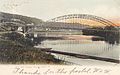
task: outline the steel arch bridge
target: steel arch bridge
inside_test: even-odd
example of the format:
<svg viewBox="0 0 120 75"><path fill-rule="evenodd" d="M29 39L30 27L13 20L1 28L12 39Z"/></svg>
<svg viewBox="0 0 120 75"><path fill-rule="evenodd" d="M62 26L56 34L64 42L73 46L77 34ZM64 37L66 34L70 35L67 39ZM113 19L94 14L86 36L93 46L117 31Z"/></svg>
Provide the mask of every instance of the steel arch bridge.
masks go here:
<svg viewBox="0 0 120 75"><path fill-rule="evenodd" d="M26 31L31 30L31 31L34 30L35 28L39 28L37 29L42 28L46 28L50 29L48 28L55 29L73 29L74 30L75 29L80 30L90 27L89 24L87 25L79 23L81 22L77 23L73 22L71 23L67 23L66 20L73 19L77 19L82 20L80 19L91 20L97 22L104 25L105 26L113 26L117 28L118 28L115 24L108 20L101 17L96 16L92 15L84 14L67 14L69 15L65 15L54 18L42 23L38 25L35 25L29 26L29 24L25 24L24 22L19 22L21 23L14 21L9 21L11 22L7 21L2 23L4 24L2 25L1 23L0 27L1 29L5 29L6 30L4 27L3 25L4 25L8 25L11 26L11 24L14 28L15 26L20 27L28 27L28 29L24 31ZM29 28L33 27L32 28L32 30Z"/></svg>
<svg viewBox="0 0 120 75"><path fill-rule="evenodd" d="M68 14L70 15L65 15L57 17L47 21L48 22L59 22L61 21L65 22L65 20L70 19L76 19L74 18L79 19L83 19L92 20L100 23L106 26L117 26L115 24L108 20L101 17L96 16L92 15L84 14ZM74 23L74 22L73 21L73 23Z"/></svg>

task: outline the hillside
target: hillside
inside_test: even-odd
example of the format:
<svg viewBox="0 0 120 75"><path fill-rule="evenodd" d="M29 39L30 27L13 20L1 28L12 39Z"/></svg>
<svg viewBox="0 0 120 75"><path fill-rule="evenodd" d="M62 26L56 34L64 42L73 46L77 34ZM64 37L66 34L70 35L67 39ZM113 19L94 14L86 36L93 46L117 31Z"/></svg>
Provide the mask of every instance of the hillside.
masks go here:
<svg viewBox="0 0 120 75"><path fill-rule="evenodd" d="M4 21L20 21L25 23L26 24L32 24L36 25L42 22L44 22L40 19L39 19L31 17L24 16L20 15L7 13L1 12L0 13L0 23L2 23Z"/></svg>
<svg viewBox="0 0 120 75"><path fill-rule="evenodd" d="M38 49L34 47L34 42L32 42L29 38L25 38L23 35L16 32L14 32L4 33L3 30L8 29L12 24L9 23L14 22L14 24L18 25L22 24L23 25L31 24L33 25L37 25L41 23L42 22L44 22L40 19L35 18L31 17L30 17L19 15L6 13L0 12L0 63L3 64L58 64L62 62L54 57L54 56L43 51L40 50L42 49Z"/></svg>

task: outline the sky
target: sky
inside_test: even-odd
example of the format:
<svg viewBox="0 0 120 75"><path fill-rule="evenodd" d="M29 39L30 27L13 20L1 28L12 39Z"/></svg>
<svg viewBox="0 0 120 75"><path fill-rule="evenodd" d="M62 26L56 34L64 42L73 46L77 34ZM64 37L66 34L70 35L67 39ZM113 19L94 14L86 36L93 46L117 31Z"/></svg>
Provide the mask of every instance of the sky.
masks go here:
<svg viewBox="0 0 120 75"><path fill-rule="evenodd" d="M99 16L107 19L114 19L119 18L120 20L120 0L0 0L0 11L5 12L18 14L27 16L34 17L45 20L47 20L60 16L70 14L87 14Z"/></svg>

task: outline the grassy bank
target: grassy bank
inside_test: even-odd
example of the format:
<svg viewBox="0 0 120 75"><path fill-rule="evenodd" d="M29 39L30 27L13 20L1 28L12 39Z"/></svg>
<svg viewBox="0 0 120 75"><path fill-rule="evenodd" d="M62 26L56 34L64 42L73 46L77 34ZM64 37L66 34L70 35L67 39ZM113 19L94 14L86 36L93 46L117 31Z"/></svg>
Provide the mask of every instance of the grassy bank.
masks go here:
<svg viewBox="0 0 120 75"><path fill-rule="evenodd" d="M20 34L13 32L15 33L6 33L2 35L1 34L0 43L0 63L5 64L60 64L63 62L57 59L52 55L50 53L46 53L46 52L39 50L41 49L37 50L39 49L33 47L33 45L32 41L31 41Z"/></svg>

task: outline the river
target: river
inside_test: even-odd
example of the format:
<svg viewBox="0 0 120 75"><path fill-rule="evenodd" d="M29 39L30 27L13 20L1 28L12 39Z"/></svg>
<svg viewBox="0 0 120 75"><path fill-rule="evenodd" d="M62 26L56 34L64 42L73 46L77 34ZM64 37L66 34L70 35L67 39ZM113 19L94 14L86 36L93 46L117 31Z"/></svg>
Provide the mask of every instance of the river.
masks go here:
<svg viewBox="0 0 120 75"><path fill-rule="evenodd" d="M120 46L120 44L115 45L113 44L106 43L105 41L93 41L89 39L79 39L75 40L65 39L63 40L46 40L42 41L40 45L39 45L35 47L42 48L52 48L52 50L66 52L72 53L83 54L93 56L108 58L116 59L119 60L119 56L120 50L119 52ZM90 59L82 59L70 56L63 55L59 54L52 54L56 56L55 57L59 59L64 60L69 63L66 64L73 65L116 65L116 63L114 63L102 61Z"/></svg>

